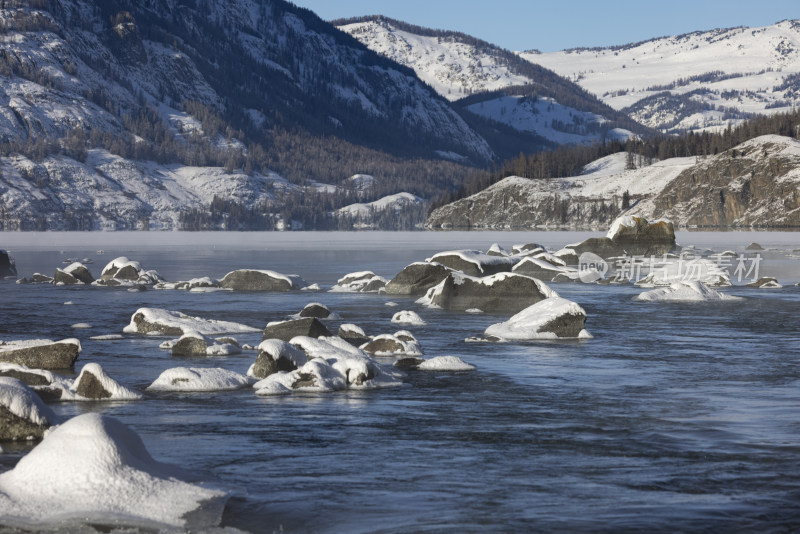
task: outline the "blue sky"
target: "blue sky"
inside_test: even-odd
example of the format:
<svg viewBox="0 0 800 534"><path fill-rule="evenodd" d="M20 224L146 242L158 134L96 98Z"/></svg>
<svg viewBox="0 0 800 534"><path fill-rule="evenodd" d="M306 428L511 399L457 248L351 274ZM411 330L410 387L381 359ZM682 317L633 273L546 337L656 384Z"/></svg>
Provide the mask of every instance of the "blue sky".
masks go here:
<svg viewBox="0 0 800 534"><path fill-rule="evenodd" d="M685 33L697 30L742 26L756 27L770 25L782 19L800 19L800 3L796 0L660 0L656 2L645 0L560 0L535 1L515 0L291 0L297 5L310 9L326 20L356 16L380 14L420 26L463 32L511 50L538 49L542 51L552 51L575 47L625 44L655 37Z"/></svg>

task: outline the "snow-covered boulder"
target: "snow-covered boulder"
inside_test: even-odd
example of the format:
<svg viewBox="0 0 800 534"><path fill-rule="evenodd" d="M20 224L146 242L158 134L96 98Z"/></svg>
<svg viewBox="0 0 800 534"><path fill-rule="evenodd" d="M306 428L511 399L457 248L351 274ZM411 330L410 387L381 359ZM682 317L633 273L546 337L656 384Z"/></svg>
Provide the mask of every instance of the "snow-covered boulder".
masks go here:
<svg viewBox="0 0 800 534"><path fill-rule="evenodd" d="M81 372L75 381L71 389L80 399L103 400L138 400L142 398L142 395L125 387L120 384L106 373L98 363L88 363L82 368Z"/></svg>
<svg viewBox="0 0 800 534"><path fill-rule="evenodd" d="M325 325L315 317L304 318L284 321L271 322L266 325L263 334L263 339L277 339L285 341L289 341L293 338L299 336L319 337L323 336L327 337L332 335Z"/></svg>
<svg viewBox="0 0 800 534"><path fill-rule="evenodd" d="M323 304L317 302L313 302L306 305L298 314L298 318L314 318L323 319L331 317L331 313L327 306Z"/></svg>
<svg viewBox="0 0 800 534"><path fill-rule="evenodd" d="M710 288L701 282L693 281L682 281L673 283L665 287L660 287L642 293L634 298L634 300L645 302L669 301L688 302L698 302L732 300L741 300L743 298L725 294Z"/></svg>
<svg viewBox="0 0 800 534"><path fill-rule="evenodd" d="M369 342L360 347L364 351L377 356L415 356L423 354L419 343L409 331L400 331L393 334L383 334L376 336Z"/></svg>
<svg viewBox="0 0 800 534"><path fill-rule="evenodd" d="M289 372L303 366L308 360L307 354L295 346L286 341L275 339L268 339L263 341L258 347L258 354L254 363L248 372L248 375L260 379L266 378L268 376L277 372Z"/></svg>
<svg viewBox="0 0 800 534"><path fill-rule="evenodd" d="M387 280L383 277L377 275L371 271L362 271L348 274L338 280L336 285L331 288L330 292L379 292L386 286Z"/></svg>
<svg viewBox="0 0 800 534"><path fill-rule="evenodd" d="M16 281L17 284L46 284L55 282L53 278L39 273L35 273L29 278L25 277L21 278Z"/></svg>
<svg viewBox="0 0 800 534"><path fill-rule="evenodd" d="M465 311L471 309L479 309L485 312L507 312L514 313L546 298L557 295L554 291L541 281L531 277L513 273L500 273L479 278L452 271L440 284L428 290L427 294L416 302L424 305L451 310Z"/></svg>
<svg viewBox="0 0 800 534"><path fill-rule="evenodd" d="M45 405L37 394L28 386L16 378L6 377L0 377L0 441L13 440L41 439L48 428L57 422L55 414ZM2 517L2 496L0 492L0 517Z"/></svg>
<svg viewBox="0 0 800 534"><path fill-rule="evenodd" d="M68 285L85 284L91 284L96 281L86 266L79 262L74 262L63 269L56 269L53 279L54 284Z"/></svg>
<svg viewBox="0 0 800 534"><path fill-rule="evenodd" d="M424 326L428 324L415 312L410 310L403 310L394 314L391 320L392 323L403 325L412 326Z"/></svg>
<svg viewBox="0 0 800 534"><path fill-rule="evenodd" d="M108 263L104 268L101 273L100 279L95 282L99 285L114 286L124 285L126 286L139 285L152 285L163 281L163 279L156 270L145 270L139 262L131 260L126 257L118 257Z"/></svg>
<svg viewBox="0 0 800 534"><path fill-rule="evenodd" d="M585 311L576 303L557 296L552 296L528 307L513 316L505 322L494 324L485 330L485 334L490 339L501 341L511 341L545 339L572 338L586 338L591 337L584 328L586 317Z"/></svg>
<svg viewBox="0 0 800 534"><path fill-rule="evenodd" d="M229 370L218 368L196 368L176 367L164 371L159 376L146 390L151 391L174 391L197 392L237 390L251 385L255 380L244 375Z"/></svg>
<svg viewBox="0 0 800 534"><path fill-rule="evenodd" d="M310 359L301 367L290 372L280 372L272 374L253 385L257 395L287 394L294 390L333 391L354 388L372 388L402 385L401 373L389 367L382 366L366 353L337 337L325 338L298 337L292 340L292 344L298 346Z"/></svg>
<svg viewBox="0 0 800 534"><path fill-rule="evenodd" d="M370 341L370 339L362 328L354 324L346 323L340 325L337 335L351 344L358 347Z"/></svg>
<svg viewBox="0 0 800 534"><path fill-rule="evenodd" d="M485 254L479 251L469 250L455 250L439 252L430 258L426 259L426 262L433 262L441 264L454 270L459 271L471 276L481 277L502 272L509 272L512 268L520 259L516 257L498 256Z"/></svg>
<svg viewBox="0 0 800 534"><path fill-rule="evenodd" d="M168 289L193 291L219 289L220 285L218 281L207 276L191 279L186 281L168 282L161 282L155 285L153 289Z"/></svg>
<svg viewBox="0 0 800 534"><path fill-rule="evenodd" d="M441 264L428 262L416 262L407 266L390 281L386 285L385 292L390 295L419 295L423 294L430 288L438 284L445 279L452 269Z"/></svg>
<svg viewBox="0 0 800 534"><path fill-rule="evenodd" d="M490 256L507 257L512 255L507 251L501 246L497 243L493 243L487 251L486 254Z"/></svg>
<svg viewBox="0 0 800 534"><path fill-rule="evenodd" d="M13 363L31 368L42 369L66 369L71 368L76 360L81 349L81 345L78 339L71 338L58 341L43 339L19 341L0 342L0 361Z"/></svg>
<svg viewBox="0 0 800 534"><path fill-rule="evenodd" d="M283 292L302 289L308 285L300 276L292 274L290 275L283 274L270 270L261 270L243 269L227 273L220 282L220 287L238 291L266 291Z"/></svg>
<svg viewBox="0 0 800 534"><path fill-rule="evenodd" d="M190 473L175 466L155 461L148 452L138 434L114 418L93 413L88 413L72 418L55 429L11 470L0 475L0 514L5 525L16 525L27 530L33 525L91 523L141 527L150 530L185 528L199 531L218 524L228 496L226 492L188 483ZM203 507L203 514L189 514Z"/></svg>
<svg viewBox="0 0 800 534"><path fill-rule="evenodd" d="M218 335L228 333L247 333L258 332L257 328L250 327L239 323L201 318L187 315L180 312L154 308L140 308L132 315L130 324L122 330L127 334L138 334L181 335L188 332L196 332L206 335Z"/></svg>
<svg viewBox="0 0 800 534"><path fill-rule="evenodd" d="M618 245L622 246L628 254L649 256L667 253L676 247L674 227L672 222L665 220L658 220L650 222L642 216L623 215L616 219L612 224L606 236Z"/></svg>

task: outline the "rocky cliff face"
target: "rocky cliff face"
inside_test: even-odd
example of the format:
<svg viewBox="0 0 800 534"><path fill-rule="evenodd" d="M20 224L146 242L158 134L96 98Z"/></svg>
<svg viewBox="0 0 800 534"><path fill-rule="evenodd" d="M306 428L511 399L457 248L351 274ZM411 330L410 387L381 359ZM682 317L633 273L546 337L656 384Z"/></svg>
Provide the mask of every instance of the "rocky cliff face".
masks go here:
<svg viewBox="0 0 800 534"><path fill-rule="evenodd" d="M800 227L800 141L781 136L763 136L751 140L721 154L704 159L678 158L663 161L640 169L625 170L624 154L614 155L589 165L585 174L569 178L545 180L532 180L516 177L507 178L481 192L434 210L425 224L430 229L500 229L563 228L603 228L621 213L626 191L631 205L627 213L657 219L669 219L678 227L734 228L745 227Z"/></svg>

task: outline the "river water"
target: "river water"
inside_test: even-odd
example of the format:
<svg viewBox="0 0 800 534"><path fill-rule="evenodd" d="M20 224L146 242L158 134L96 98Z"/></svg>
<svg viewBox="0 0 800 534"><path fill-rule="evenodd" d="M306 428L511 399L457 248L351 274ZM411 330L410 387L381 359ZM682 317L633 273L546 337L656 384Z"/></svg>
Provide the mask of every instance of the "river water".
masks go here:
<svg viewBox="0 0 800 534"><path fill-rule="evenodd" d="M680 233L680 244L741 252L754 240L766 248L760 274L777 276L784 289L758 290L734 287L724 291L746 298L735 302L678 304L632 302L641 288L574 283L550 284L561 296L578 302L588 313L586 328L595 338L586 341L490 344L463 341L508 316L454 313L420 307L410 298L326 292L341 275L367 269L390 279L406 265L441 250L539 242L554 249L597 233L508 233L0 234L0 247L9 249L23 277L38 271L51 275L65 258L88 259L95 277L112 258L125 255L171 280L221 276L237 268L258 268L298 274L323 291L281 294L163 291L130 292L122 289L0 283L0 339L80 337L84 347L75 369L95 361L120 383L142 391L165 369L181 366L223 367L244 374L256 353L180 360L157 347L163 339L126 335L123 340L93 341L88 337L120 333L138 307L156 307L259 327L297 312L316 300L372 335L399 330L389 320L398 309L416 310L429 324L411 328L427 357L453 354L478 368L470 372L409 372L404 387L257 398L250 389L213 393L146 393L146 400L126 402L54 403L53 410L66 417L90 411L112 415L136 430L155 459L181 465L233 491L221 525L253 532L327 532L736 531L783 532L800 530L800 343L800 261L791 252L800 247L797 233ZM29 448L4 446L0 471L10 469ZM258 344L260 334L236 336L240 343ZM91 329L73 329L75 323L89 323Z"/></svg>

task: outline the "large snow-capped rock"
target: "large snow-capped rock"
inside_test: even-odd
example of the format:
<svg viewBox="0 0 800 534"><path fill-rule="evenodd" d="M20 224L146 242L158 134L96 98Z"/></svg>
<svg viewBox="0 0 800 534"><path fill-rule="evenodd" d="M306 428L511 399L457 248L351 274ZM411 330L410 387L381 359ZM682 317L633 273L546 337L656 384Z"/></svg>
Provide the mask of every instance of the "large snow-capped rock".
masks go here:
<svg viewBox="0 0 800 534"><path fill-rule="evenodd" d="M653 39L642 42L605 48L579 49L548 53L524 52L521 57L548 68L576 82L614 108L625 111L633 118L651 127L670 131L714 128L738 122L751 113L770 113L791 110L796 104L800 88L797 75L800 71L800 21L783 21L767 27L719 29Z"/></svg>
<svg viewBox="0 0 800 534"><path fill-rule="evenodd" d="M524 309L504 322L491 325L485 330L485 335L492 339L503 341L514 341L544 339L575 338L587 338L591 337L584 328L586 317L585 311L576 303L557 296L551 296Z"/></svg>
<svg viewBox="0 0 800 534"><path fill-rule="evenodd" d="M129 324L122 330L126 333L138 334L181 335L192 332L196 332L206 335L216 335L228 333L247 333L258 332L258 329L238 323L228 321L208 319L188 315L181 312L167 310L156 308L139 308L132 316Z"/></svg>
<svg viewBox="0 0 800 534"><path fill-rule="evenodd" d="M418 303L428 306L451 310L464 311L478 309L485 312L508 312L515 313L539 301L558 295L539 279L514 273L499 273L483 277L475 277L454 271L436 286L429 289L425 296L419 299Z"/></svg>
<svg viewBox="0 0 800 534"><path fill-rule="evenodd" d="M41 439L48 428L58 422L54 413L46 406L35 392L19 379L0 375L0 440L18 440ZM0 503L2 498L0 493Z"/></svg>
<svg viewBox="0 0 800 534"><path fill-rule="evenodd" d="M73 338L56 341L45 339L23 340L4 342L0 341L0 361L23 365L30 368L47 369L66 369L72 367L82 349L80 340Z"/></svg>
<svg viewBox="0 0 800 534"><path fill-rule="evenodd" d="M152 458L138 434L115 418L89 413L72 418L54 430L10 471L0 475L0 513L6 525L15 525L25 529L38 525L64 524L74 522L136 526L148 529L185 528L201 530L218 524L228 496L226 492L189 483L190 473L176 466L159 462ZM195 524L186 517L202 507L205 513L193 515Z"/></svg>

